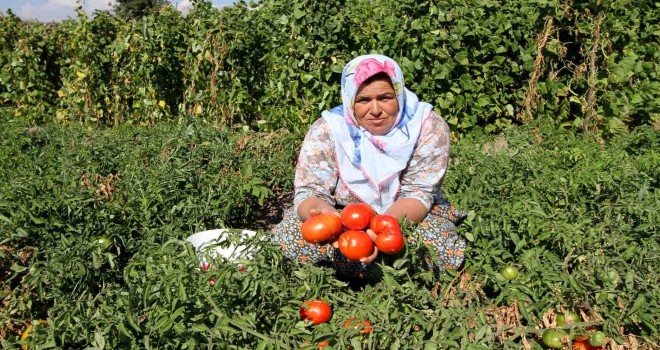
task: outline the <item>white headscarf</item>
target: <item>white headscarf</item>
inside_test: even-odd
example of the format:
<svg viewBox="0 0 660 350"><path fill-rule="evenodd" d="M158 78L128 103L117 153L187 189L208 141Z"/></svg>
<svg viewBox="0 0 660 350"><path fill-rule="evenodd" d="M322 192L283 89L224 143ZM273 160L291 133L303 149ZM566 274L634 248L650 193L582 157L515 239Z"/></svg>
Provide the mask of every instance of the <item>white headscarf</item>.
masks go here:
<svg viewBox="0 0 660 350"><path fill-rule="evenodd" d="M382 55L366 55L355 58L343 68L341 84L342 105L322 113L322 117L330 124L335 145L336 160L339 178L347 187L351 193L361 201L369 204L379 213L383 213L393 204L400 189L400 174L406 167L413 153L415 145L419 137L423 120L432 110L432 106L424 102L419 102L417 96L404 87L403 74L398 64L390 58ZM385 73L390 77L398 100L399 110L392 128L385 135L374 135L359 125L354 116L354 100L360 86L369 78L380 73Z"/></svg>

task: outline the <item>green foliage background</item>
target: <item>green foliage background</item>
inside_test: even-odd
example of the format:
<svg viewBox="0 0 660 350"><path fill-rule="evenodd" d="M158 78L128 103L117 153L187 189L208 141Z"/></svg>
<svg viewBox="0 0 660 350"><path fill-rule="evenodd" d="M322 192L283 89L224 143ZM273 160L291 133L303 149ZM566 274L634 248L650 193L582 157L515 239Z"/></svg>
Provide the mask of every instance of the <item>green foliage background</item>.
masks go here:
<svg viewBox="0 0 660 350"><path fill-rule="evenodd" d="M339 349L351 344L357 349L440 347L474 349L523 347L521 335L536 348L544 317L561 308L575 308L591 321L568 330L578 333L595 323L619 344L652 344L659 335L660 296L657 286L660 268L657 236L660 214L658 133L650 127L641 127L629 134L614 137L605 145L559 130L552 120L512 130L498 136L468 136L454 145L452 163L443 188L451 201L471 213L459 230L469 240L464 271L434 277L424 269L419 247L411 244L403 256L379 264L380 281L356 292L334 277L330 268L293 265L282 260L280 249L263 242L257 258L246 262L246 271L218 262L219 268L203 272L184 237L204 229L223 227L254 227L256 218L264 215L277 192L290 190L296 149L301 137L288 133L229 132L198 124L160 125L150 128L129 126L107 129L50 124L36 129L5 122L0 129L0 246L1 299L0 322L8 329L34 324L32 335L24 342L7 330L2 346L9 349L26 342L59 348L183 348L223 344L228 348L291 348L328 339ZM299 322L297 307L304 299L323 298L331 303L336 314L330 324L316 327ZM348 317L369 318L375 325L374 332L360 341L358 333L341 327ZM507 282L497 272L508 263L521 270L520 278ZM108 237L109 248L97 239Z"/></svg>
<svg viewBox="0 0 660 350"><path fill-rule="evenodd" d="M55 24L24 22L11 15L0 16L0 101L5 119L26 119L35 123L54 120L62 123L77 120L96 125L149 124L191 116L216 125L245 125L263 130L279 129L304 130L323 110L339 103L339 76L344 64L357 55L376 51L391 56L403 66L409 88L434 105L460 133L479 127L489 132L543 115L556 118L558 125L614 133L633 126L659 122L660 81L659 10L654 0L588 1L523 0L517 1L472 0L468 1L368 0L265 0L255 4L238 3L220 10L198 0L186 18L171 7L163 7L158 13L136 20L122 20L102 11L89 20L82 11L77 19Z"/></svg>

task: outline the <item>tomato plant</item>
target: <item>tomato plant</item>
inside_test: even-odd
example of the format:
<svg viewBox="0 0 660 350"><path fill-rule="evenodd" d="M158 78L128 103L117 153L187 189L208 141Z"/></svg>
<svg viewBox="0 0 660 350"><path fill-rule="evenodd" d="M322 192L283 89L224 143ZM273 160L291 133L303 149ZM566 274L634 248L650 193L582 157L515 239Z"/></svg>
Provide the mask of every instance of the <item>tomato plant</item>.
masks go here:
<svg viewBox="0 0 660 350"><path fill-rule="evenodd" d="M388 229L377 236L375 243L379 251L388 254L395 254L401 252L404 248L405 244L404 241L403 234L399 231Z"/></svg>
<svg viewBox="0 0 660 350"><path fill-rule="evenodd" d="M349 260L358 261L362 258L368 257L372 254L374 246L373 242L367 233L363 231L349 230L340 235L338 242L341 253Z"/></svg>
<svg viewBox="0 0 660 350"><path fill-rule="evenodd" d="M322 214L316 215L309 218L302 224L301 229L303 237L308 243L321 243L326 242L336 237L340 233L342 226L340 218L333 214L323 213Z"/></svg>
<svg viewBox="0 0 660 350"><path fill-rule="evenodd" d="M556 349L560 349L564 347L564 345L567 341L567 337L566 333L558 330L550 329L546 329L542 335L542 340L543 344L549 348Z"/></svg>
<svg viewBox="0 0 660 350"><path fill-rule="evenodd" d="M318 300L305 301L301 306L299 311L301 320L310 320L316 325L323 323L328 322L332 316L332 309L329 304L324 301L316 299Z"/></svg>
<svg viewBox="0 0 660 350"><path fill-rule="evenodd" d="M376 215L370 220L369 227L374 233L379 234L383 232L387 229L401 231L399 223L397 219L389 215Z"/></svg>
<svg viewBox="0 0 660 350"><path fill-rule="evenodd" d="M342 211L340 215L341 221L345 227L351 230L362 230L368 227L371 220L376 214L372 207L367 204L363 203L357 204L350 204L345 207Z"/></svg>
<svg viewBox="0 0 660 350"><path fill-rule="evenodd" d="M509 265L504 267L500 270L500 273L504 278L508 280L512 280L518 277L519 276L519 272L517 268L513 266Z"/></svg>

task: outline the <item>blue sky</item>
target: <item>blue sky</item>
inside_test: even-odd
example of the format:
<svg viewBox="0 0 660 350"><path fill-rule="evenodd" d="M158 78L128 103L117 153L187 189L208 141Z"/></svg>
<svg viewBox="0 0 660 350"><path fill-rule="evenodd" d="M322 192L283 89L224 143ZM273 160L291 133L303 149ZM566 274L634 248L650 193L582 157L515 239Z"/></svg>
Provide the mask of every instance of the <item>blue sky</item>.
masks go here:
<svg viewBox="0 0 660 350"><path fill-rule="evenodd" d="M75 17L74 9L77 5L77 0L0 0L0 12L4 13L10 8L14 13L23 19L36 19L44 22L57 21L71 17ZM86 10L90 13L98 9L111 9L113 0L84 0ZM183 10L190 6L191 0L170 0L170 2L178 6L176 7ZM220 6L232 4L235 0L211 0L215 6Z"/></svg>

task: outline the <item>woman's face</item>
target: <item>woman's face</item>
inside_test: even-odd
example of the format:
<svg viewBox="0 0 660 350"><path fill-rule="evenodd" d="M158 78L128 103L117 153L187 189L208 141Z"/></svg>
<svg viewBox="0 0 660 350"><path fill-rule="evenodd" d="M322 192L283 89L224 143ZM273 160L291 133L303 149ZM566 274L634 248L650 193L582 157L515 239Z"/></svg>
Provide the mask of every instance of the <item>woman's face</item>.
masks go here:
<svg viewBox="0 0 660 350"><path fill-rule="evenodd" d="M379 74L363 83L358 90L355 98L354 107L355 117L359 125L366 129L371 133L375 135L384 135L391 129L396 119L399 109L397 97L391 82L388 76Z"/></svg>

